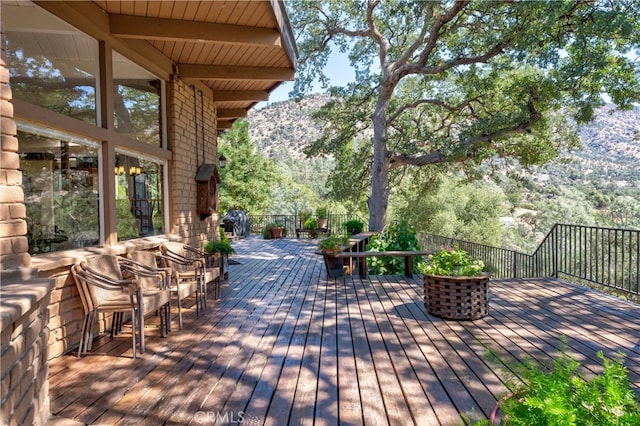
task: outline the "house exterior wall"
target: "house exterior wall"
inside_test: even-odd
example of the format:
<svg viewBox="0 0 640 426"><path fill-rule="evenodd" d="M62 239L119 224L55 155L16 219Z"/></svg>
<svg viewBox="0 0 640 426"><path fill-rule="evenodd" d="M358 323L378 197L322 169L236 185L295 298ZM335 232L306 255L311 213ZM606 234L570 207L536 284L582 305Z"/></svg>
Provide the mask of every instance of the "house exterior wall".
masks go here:
<svg viewBox="0 0 640 426"><path fill-rule="evenodd" d="M216 109L211 96L179 79L172 79L169 86L168 101L168 121L169 141L173 156L170 164L171 196L171 233L180 235L184 242L200 248L204 242L217 236L219 217L216 213L202 220L196 210L197 187L195 178L199 165L206 163L217 163L217 146Z"/></svg>
<svg viewBox="0 0 640 426"><path fill-rule="evenodd" d="M28 251L26 212L18 151L17 127L14 118L9 75L4 56L4 36L2 62L0 70L2 125L0 129L2 140L2 147L0 163L0 273L4 282L15 281L26 284L29 279L50 279L54 284L50 297L48 345L48 358L52 359L75 349L78 345L84 312L70 269L74 263L97 252L123 254L135 250L155 250L163 241L178 240L199 248L206 240L218 238L218 224L219 218L217 212L202 219L196 210L197 185L195 179L199 164L208 163L217 163L217 149L216 108L209 89L196 87L175 77L166 82L168 90L166 96L168 149L172 152L169 162L166 196L170 210L167 234L125 241L113 245L41 254L32 257ZM103 317L98 320L97 331L102 332L108 327L109 317Z"/></svg>
<svg viewBox="0 0 640 426"><path fill-rule="evenodd" d="M37 280L34 275L26 237L24 194L21 187L22 175L19 169L18 142L12 102L12 93L9 84L9 71L6 66L4 42L2 40L0 59L0 133L1 141L0 164L0 280L2 287L0 302L0 327L1 331L0 370L1 391L0 398L0 423L5 424L25 424L44 425L49 417L48 357L49 317L48 310L51 284L51 280Z"/></svg>

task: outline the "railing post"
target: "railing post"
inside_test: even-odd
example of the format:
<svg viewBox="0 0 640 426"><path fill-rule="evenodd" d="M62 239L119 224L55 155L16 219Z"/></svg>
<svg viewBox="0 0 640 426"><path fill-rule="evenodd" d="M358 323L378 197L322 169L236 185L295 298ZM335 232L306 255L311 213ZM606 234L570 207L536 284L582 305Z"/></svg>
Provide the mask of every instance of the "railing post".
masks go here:
<svg viewBox="0 0 640 426"><path fill-rule="evenodd" d="M516 251L513 251L513 269L512 274L514 279L517 278L517 259L518 259Z"/></svg>
<svg viewBox="0 0 640 426"><path fill-rule="evenodd" d="M554 250L553 251L553 271L552 275L554 278L558 278L558 263L559 255L558 250L559 252L558 229L558 224L556 223L552 229L553 233L552 234Z"/></svg>

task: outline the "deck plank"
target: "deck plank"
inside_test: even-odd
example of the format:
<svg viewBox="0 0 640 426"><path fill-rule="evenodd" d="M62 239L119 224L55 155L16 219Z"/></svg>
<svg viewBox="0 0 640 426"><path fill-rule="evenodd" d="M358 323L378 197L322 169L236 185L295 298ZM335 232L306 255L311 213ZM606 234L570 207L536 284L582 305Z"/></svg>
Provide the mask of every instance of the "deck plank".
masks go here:
<svg viewBox="0 0 640 426"><path fill-rule="evenodd" d="M460 425L463 419L486 419L497 399L507 392L505 368L486 356L488 349L507 361L531 358L548 363L566 338L568 352L584 363L587 374L601 371L598 349L611 356L620 351L627 353L625 361L633 387L640 393L640 310L637 305L556 279L500 280L491 281L489 316L475 321L448 321L432 316L425 310L421 278L400 276L349 276L327 280L322 257L314 254L316 248L314 240L267 240L252 238L233 242L238 263L230 265L230 279L222 284L222 299L210 300L206 311L196 318L193 300L188 301L184 330L178 331L176 315L173 330L166 338L160 338L157 319L151 317L146 328L147 352L133 361L129 326L114 340L105 335L95 341L92 352L79 360L73 352L52 361L50 368L50 404L53 415L89 424L191 424L242 422L248 424L348 424L422 424Z"/></svg>

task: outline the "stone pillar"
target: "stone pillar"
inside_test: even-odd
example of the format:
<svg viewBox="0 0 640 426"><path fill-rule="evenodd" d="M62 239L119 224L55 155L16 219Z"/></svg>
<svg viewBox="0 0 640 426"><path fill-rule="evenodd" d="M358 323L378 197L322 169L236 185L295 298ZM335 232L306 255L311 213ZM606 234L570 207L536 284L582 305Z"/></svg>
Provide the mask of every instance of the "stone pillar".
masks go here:
<svg viewBox="0 0 640 426"><path fill-rule="evenodd" d="M0 130L1 145L0 158L0 269L2 281L27 279L34 276L35 272L31 268L31 258L28 252L26 213L19 160L17 130L14 115L11 89L9 85L9 71L6 65L5 38L2 34L0 62Z"/></svg>

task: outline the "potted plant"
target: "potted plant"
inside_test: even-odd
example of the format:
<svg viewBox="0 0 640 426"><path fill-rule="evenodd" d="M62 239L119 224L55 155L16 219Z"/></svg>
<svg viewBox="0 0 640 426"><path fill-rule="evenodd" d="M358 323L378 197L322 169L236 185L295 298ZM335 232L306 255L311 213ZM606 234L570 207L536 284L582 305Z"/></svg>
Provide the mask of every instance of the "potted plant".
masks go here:
<svg viewBox="0 0 640 426"><path fill-rule="evenodd" d="M312 217L312 213L311 210L307 209L302 209L299 214L300 220L300 227L303 228L306 221Z"/></svg>
<svg viewBox="0 0 640 426"><path fill-rule="evenodd" d="M417 270L423 274L425 307L432 314L446 319L471 320L482 318L488 314L488 285L490 274L485 271L485 266L482 260L472 258L467 252L456 247L446 247L428 257L428 262L417 265Z"/></svg>
<svg viewBox="0 0 640 426"><path fill-rule="evenodd" d="M347 238L345 237L333 235L320 240L318 244L319 249L322 251L328 276L328 277L333 278L341 276L344 274L343 259L335 255L342 250L347 242Z"/></svg>
<svg viewBox="0 0 640 426"><path fill-rule="evenodd" d="M213 240L207 241L203 246L205 253L210 254L207 258L211 258L213 264L206 266L220 267L220 274L224 279L228 278L228 257L235 252L227 237L223 240L217 241Z"/></svg>
<svg viewBox="0 0 640 426"><path fill-rule="evenodd" d="M271 234L272 238L283 238L284 234L284 225L280 223L275 223L271 228Z"/></svg>
<svg viewBox="0 0 640 426"><path fill-rule="evenodd" d="M325 206L321 206L316 209L317 225L317 227L323 229L327 227L328 212L328 208Z"/></svg>
<svg viewBox="0 0 640 426"><path fill-rule="evenodd" d="M362 232L364 228L364 223L361 221L356 219L352 219L343 223L344 228L346 228L347 232L353 235L357 234Z"/></svg>

